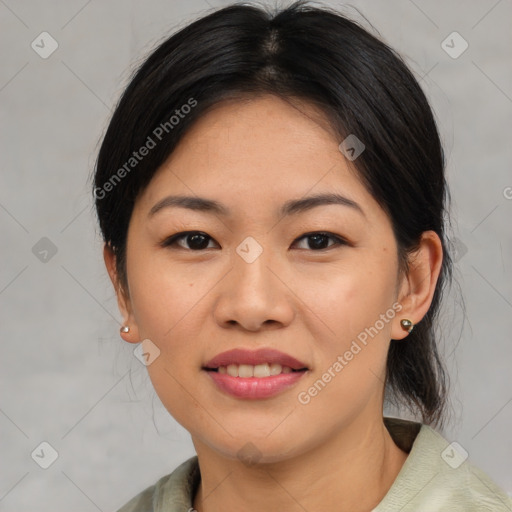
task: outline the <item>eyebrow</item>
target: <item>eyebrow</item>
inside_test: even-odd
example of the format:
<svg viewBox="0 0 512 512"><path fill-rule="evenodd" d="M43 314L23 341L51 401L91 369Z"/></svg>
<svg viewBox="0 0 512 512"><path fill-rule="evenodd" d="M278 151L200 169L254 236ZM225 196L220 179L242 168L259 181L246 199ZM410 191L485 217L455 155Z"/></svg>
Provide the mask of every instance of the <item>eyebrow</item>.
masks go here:
<svg viewBox="0 0 512 512"><path fill-rule="evenodd" d="M339 205L349 207L365 216L364 212L360 205L354 201L342 195L335 193L322 193L295 200L289 200L282 205L278 212L278 216L284 217L301 213L322 205ZM151 209L148 214L150 218L163 209L173 207L178 207L196 211L210 213L226 217L231 215L231 211L223 204L215 200L194 196L170 195L157 202Z"/></svg>

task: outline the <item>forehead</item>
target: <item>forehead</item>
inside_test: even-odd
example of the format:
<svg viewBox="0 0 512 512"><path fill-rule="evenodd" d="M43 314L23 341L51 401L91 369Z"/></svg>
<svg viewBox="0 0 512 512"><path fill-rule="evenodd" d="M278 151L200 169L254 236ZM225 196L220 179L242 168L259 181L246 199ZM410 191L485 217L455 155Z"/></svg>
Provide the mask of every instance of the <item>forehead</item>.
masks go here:
<svg viewBox="0 0 512 512"><path fill-rule="evenodd" d="M169 160L180 160L182 153L187 153L187 159L193 158L202 159L205 155L216 162L229 163L243 162L252 166L268 166L271 162L280 163L299 162L301 158L314 156L332 159L333 152L338 159L337 139L330 125L320 111L311 105L295 99L285 100L273 95L265 95L257 97L226 101L215 105L198 120L185 136Z"/></svg>
<svg viewBox="0 0 512 512"><path fill-rule="evenodd" d="M298 198L315 193L336 192L359 203L367 203L367 207L379 208L365 189L352 165L339 150L340 141L321 112L310 104L285 101L275 96L267 95L242 101L230 101L219 103L203 115L187 132L169 158L157 172L142 196L140 206L148 211L167 194L178 193L212 198L232 206L234 211L248 205L258 208L271 203L281 204L291 198Z"/></svg>

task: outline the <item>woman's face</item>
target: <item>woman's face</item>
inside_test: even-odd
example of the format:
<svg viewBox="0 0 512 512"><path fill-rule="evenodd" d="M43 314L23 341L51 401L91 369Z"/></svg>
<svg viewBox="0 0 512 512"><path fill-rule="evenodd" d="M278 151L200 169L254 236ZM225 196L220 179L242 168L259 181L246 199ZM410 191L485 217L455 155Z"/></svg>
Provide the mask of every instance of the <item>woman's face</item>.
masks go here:
<svg viewBox="0 0 512 512"><path fill-rule="evenodd" d="M358 179L339 147L340 142L326 129L319 113L303 104L302 112L274 96L263 96L250 101L219 104L194 125L139 198L130 221L127 244L127 270L129 293L129 324L138 341L148 339L156 357L147 368L157 394L172 416L190 432L194 441L230 458L251 446L263 461L279 460L300 454L326 441L358 418L375 418L381 415L387 351L390 339L403 337L398 310L397 250L390 220ZM263 348L275 349L298 360L308 370L269 377L236 377L203 369L216 355L234 349L253 351ZM218 203L222 210L168 204L150 211L169 195L202 198ZM308 202L290 207L291 203L324 194L337 194L347 199L331 204ZM180 232L200 232L200 236L183 236L167 246L164 242ZM234 379L244 379L242 394L233 394ZM253 367L242 367L241 372L250 371ZM265 364L256 371L266 372ZM288 205L287 215L280 211Z"/></svg>

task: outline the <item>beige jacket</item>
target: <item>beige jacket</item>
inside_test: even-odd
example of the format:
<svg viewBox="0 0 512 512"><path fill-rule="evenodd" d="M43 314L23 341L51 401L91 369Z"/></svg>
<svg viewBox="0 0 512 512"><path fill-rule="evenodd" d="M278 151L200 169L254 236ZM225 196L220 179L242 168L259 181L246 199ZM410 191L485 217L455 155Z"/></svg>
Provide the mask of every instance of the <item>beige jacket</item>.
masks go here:
<svg viewBox="0 0 512 512"><path fill-rule="evenodd" d="M409 421L385 417L384 422L396 444L409 454L393 484L381 502L372 512L512 512L512 499L483 472L469 463L466 459L467 455L460 445L448 443L444 438L429 426ZM200 476L197 455L183 463L170 474L163 477L159 481L136 496L121 508L117 512L193 512L193 500L200 481Z"/></svg>

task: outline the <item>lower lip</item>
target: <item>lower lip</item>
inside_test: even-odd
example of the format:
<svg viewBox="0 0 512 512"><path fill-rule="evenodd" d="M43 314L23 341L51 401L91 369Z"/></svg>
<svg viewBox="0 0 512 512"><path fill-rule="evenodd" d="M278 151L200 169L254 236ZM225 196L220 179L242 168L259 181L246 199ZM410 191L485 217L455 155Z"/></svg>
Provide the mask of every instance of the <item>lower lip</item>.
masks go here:
<svg viewBox="0 0 512 512"><path fill-rule="evenodd" d="M295 384L307 371L294 372L261 378L254 377L248 378L235 377L217 372L204 370L221 390L230 395L238 398L251 399L260 399L274 396Z"/></svg>

